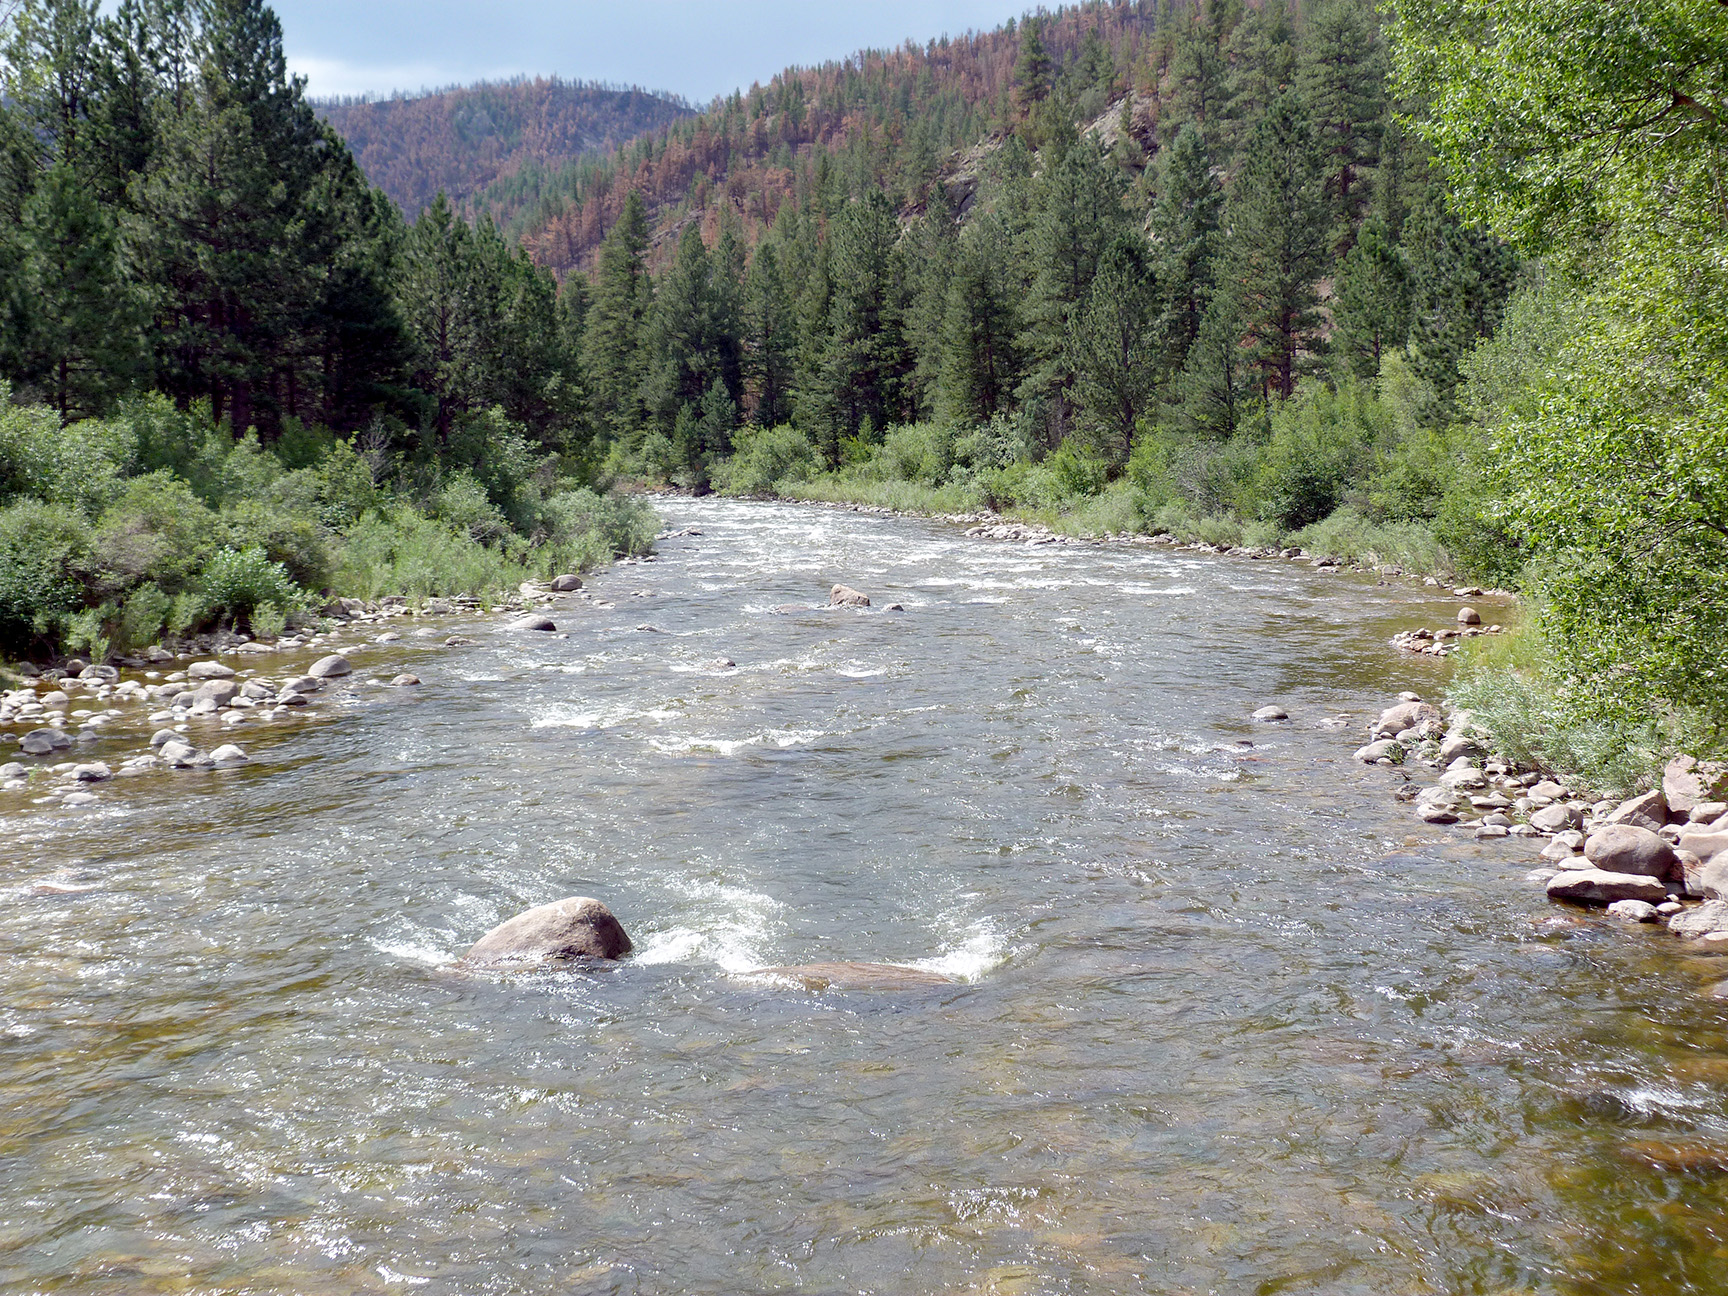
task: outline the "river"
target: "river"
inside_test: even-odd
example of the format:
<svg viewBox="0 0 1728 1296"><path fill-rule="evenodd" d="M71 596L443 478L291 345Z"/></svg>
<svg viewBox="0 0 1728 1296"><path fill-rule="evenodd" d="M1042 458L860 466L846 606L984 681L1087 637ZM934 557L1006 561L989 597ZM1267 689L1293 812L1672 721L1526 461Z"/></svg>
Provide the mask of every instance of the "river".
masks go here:
<svg viewBox="0 0 1728 1296"><path fill-rule="evenodd" d="M1030 1293L1309 1294L1728 1292L1728 1192L1719 1176L1655 1168L1643 1147L1728 1148L1724 1011L1662 933L1556 911L1525 878L1535 848L1425 826L1389 795L1399 774L1350 761L1369 716L1401 689L1437 690L1447 667L1388 648L1393 631L1448 620L1457 605L1409 583L1144 547L986 543L940 522L713 500L668 502L659 560L613 567L556 615L565 638L457 622L473 645L439 649L411 639L368 650L363 671L416 670L421 689L369 692L278 738L248 733L249 767L117 781L84 811L7 801L0 943L0 1289L60 1293ZM632 959L592 974L464 977L447 964L512 912L573 893L604 899L637 942ZM904 962L956 978L930 991L815 991L748 976L764 966L838 960ZM837 580L873 595L869 612L818 607ZM1269 701L1289 709L1287 725L1249 721ZM48 875L85 889L43 895Z"/></svg>

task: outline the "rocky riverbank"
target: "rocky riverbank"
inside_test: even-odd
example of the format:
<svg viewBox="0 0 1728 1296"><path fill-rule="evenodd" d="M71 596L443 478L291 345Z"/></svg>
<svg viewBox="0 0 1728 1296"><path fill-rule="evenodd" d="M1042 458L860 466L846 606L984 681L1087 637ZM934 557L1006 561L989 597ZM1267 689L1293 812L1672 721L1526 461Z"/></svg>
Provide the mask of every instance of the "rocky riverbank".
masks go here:
<svg viewBox="0 0 1728 1296"><path fill-rule="evenodd" d="M333 600L323 609L316 628L267 641L229 632L154 645L136 655L95 664L76 658L48 665L25 663L13 668L19 684L0 693L0 790L31 804L75 809L100 804L100 785L116 779L243 767L253 760L242 742L275 735L360 696L384 697L420 686L420 676L408 670L365 671L367 659L395 647L395 657L472 642L459 632L481 618L512 621L521 628L558 633L556 623L544 614L572 601L610 609L613 605L582 589L582 579L570 573L546 582L524 583L512 594L487 600L468 595L411 602L406 596ZM533 614L534 626L517 619ZM651 556L620 563L652 562Z"/></svg>
<svg viewBox="0 0 1728 1296"><path fill-rule="evenodd" d="M1369 727L1369 742L1354 754L1357 760L1401 772L1406 778L1396 792L1425 823L1470 832L1475 839L1541 842L1537 866L1526 875L1556 903L1602 909L1615 920L1664 925L1689 948L1703 952L1728 952L1728 766L1681 755L1668 762L1659 785L1628 799L1599 798L1541 770L1515 768L1491 753L1488 736L1465 710L1447 711L1407 692ZM1728 998L1728 981L1721 981L1712 992Z"/></svg>

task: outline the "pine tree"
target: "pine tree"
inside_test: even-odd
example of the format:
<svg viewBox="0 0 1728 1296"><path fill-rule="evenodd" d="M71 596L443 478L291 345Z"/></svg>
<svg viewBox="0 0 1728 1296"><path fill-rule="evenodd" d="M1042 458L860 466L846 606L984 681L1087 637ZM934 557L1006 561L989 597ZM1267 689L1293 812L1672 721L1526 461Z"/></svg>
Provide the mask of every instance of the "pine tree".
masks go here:
<svg viewBox="0 0 1728 1296"><path fill-rule="evenodd" d="M1323 158L1325 192L1334 228L1333 244L1341 256L1349 248L1371 192L1364 179L1378 163L1380 130L1386 111L1385 53L1374 18L1359 0L1328 0L1313 14L1304 44L1298 86L1311 113Z"/></svg>
<svg viewBox="0 0 1728 1296"><path fill-rule="evenodd" d="M430 398L432 422L439 445L447 444L454 418L471 408L471 374L477 358L473 355L475 310L470 228L456 216L443 192L422 212L404 242L401 267L396 284L397 301L413 348L413 382Z"/></svg>
<svg viewBox="0 0 1728 1296"><path fill-rule="evenodd" d="M140 377L144 359L140 330L144 314L135 289L123 279L114 224L66 163L55 163L41 177L23 213L17 315L26 322L6 366L31 381L64 421L101 414Z"/></svg>
<svg viewBox="0 0 1728 1296"><path fill-rule="evenodd" d="M1432 182L1416 202L1405 225L1403 247L1409 271L1412 369L1433 393L1433 405L1422 414L1426 423L1443 424L1451 418L1462 356L1496 328L1517 271L1517 259L1505 245L1490 235L1464 227L1448 209L1443 187Z"/></svg>
<svg viewBox="0 0 1728 1296"><path fill-rule="evenodd" d="M1227 106L1227 65L1223 44L1241 11L1226 4L1212 4L1203 18L1190 16L1175 34L1170 71L1171 88L1167 113L1159 121L1167 142L1184 124L1194 124L1205 130L1220 126Z"/></svg>
<svg viewBox="0 0 1728 1296"><path fill-rule="evenodd" d="M1158 276L1166 307L1162 326L1171 369L1180 369L1199 332L1212 294L1220 243L1219 224L1224 201L1223 190L1212 170L1206 142L1191 122L1183 127L1164 156L1158 202L1150 219L1158 254Z"/></svg>
<svg viewBox="0 0 1728 1296"><path fill-rule="evenodd" d="M1251 397L1249 366L1241 342L1243 324L1236 292L1223 290L1212 295L1199 333L1173 386L1175 423L1187 436L1216 441L1229 440L1243 421L1244 409Z"/></svg>
<svg viewBox="0 0 1728 1296"><path fill-rule="evenodd" d="M939 420L951 428L962 429L978 426L1007 411L1021 374L1016 311L1017 288L1010 270L1011 242L1007 228L997 218L987 216L973 220L961 235L958 256L948 288L942 322L934 352L938 367L934 409Z"/></svg>
<svg viewBox="0 0 1728 1296"><path fill-rule="evenodd" d="M746 281L743 332L743 373L753 421L764 428L779 425L791 418L791 390L797 352L792 297L781 271L781 253L778 239L768 239L759 245L750 263Z"/></svg>
<svg viewBox="0 0 1728 1296"><path fill-rule="evenodd" d="M1317 147L1300 98L1289 91L1278 97L1255 127L1245 147L1243 166L1232 187L1224 218L1230 243L1230 274L1240 301L1249 362L1259 370L1263 392L1269 397L1286 398L1292 394L1305 357L1317 354L1323 338L1317 283L1329 264L1326 211L1320 185Z"/></svg>
<svg viewBox="0 0 1728 1296"><path fill-rule="evenodd" d="M1023 116L1047 98L1051 90L1052 62L1042 40L1041 24L1036 17L1026 19L1021 28L1020 47L1013 74L1015 101Z"/></svg>
<svg viewBox="0 0 1728 1296"><path fill-rule="evenodd" d="M602 245L584 341L584 357L594 415L600 430L622 445L631 446L642 429L645 415L641 394L646 367L643 343L646 319L651 302L651 288L645 268L648 234L646 211L639 193L633 189L626 197L620 217Z"/></svg>
<svg viewBox="0 0 1728 1296"><path fill-rule="evenodd" d="M1270 104L1295 81L1298 57L1288 7L1283 0L1269 0L1263 8L1248 10L1232 31L1227 44L1226 102L1217 136L1226 156L1234 155Z"/></svg>
<svg viewBox="0 0 1728 1296"><path fill-rule="evenodd" d="M1358 377L1372 378L1378 375L1384 353L1401 348L1410 332L1410 292L1408 275L1400 249L1389 238L1384 221L1376 212L1365 221L1355 243L1339 271L1333 309L1336 328L1331 343Z"/></svg>
<svg viewBox="0 0 1728 1296"><path fill-rule="evenodd" d="M216 418L229 420L237 435L257 423L270 433L280 414L279 379L304 350L304 326L315 315L325 269L306 237L313 214L306 204L328 159L329 138L303 99L301 83L288 77L279 24L261 0L208 0L197 9L199 21L191 49L197 61L180 101L165 100L164 122L148 170L134 187L141 208L131 240L146 275L157 288L157 370L166 388L181 399L208 398Z"/></svg>
<svg viewBox="0 0 1728 1296"><path fill-rule="evenodd" d="M698 404L715 374L717 340L712 336L713 314L710 258L696 223L685 226L674 262L657 283L648 335L651 360L643 390L645 405L658 426L668 433L681 407Z"/></svg>
<svg viewBox="0 0 1728 1296"><path fill-rule="evenodd" d="M1069 322L1087 295L1104 250L1128 225L1122 201L1125 187L1121 175L1091 136L1067 142L1049 163L1039 188L1037 214L1028 240L1033 276L1024 309L1025 330L1020 341L1031 368L1022 385L1022 396L1063 393L1071 380L1066 351Z"/></svg>
<svg viewBox="0 0 1728 1296"><path fill-rule="evenodd" d="M1141 416L1151 407L1158 384L1163 349L1155 327L1158 314L1157 288L1150 265L1149 251L1137 237L1118 237L1103 256L1085 304L1071 321L1067 342L1068 364L1075 376L1074 394L1079 413L1077 424L1113 467L1124 464L1132 453Z"/></svg>
<svg viewBox="0 0 1728 1296"><path fill-rule="evenodd" d="M836 218L829 235L832 291L824 349L814 383L819 398L813 408L818 444L833 463L838 461L840 438L856 434L866 421L879 430L908 417L906 390L911 361L903 337L904 291L903 269L897 246L900 231L884 196L878 191L848 205Z"/></svg>

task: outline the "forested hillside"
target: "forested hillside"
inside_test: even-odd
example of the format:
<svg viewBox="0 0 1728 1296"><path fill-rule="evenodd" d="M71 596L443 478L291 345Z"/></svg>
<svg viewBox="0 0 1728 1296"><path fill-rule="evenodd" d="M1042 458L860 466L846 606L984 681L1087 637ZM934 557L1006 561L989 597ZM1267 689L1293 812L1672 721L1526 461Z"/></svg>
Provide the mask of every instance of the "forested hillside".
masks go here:
<svg viewBox="0 0 1728 1296"><path fill-rule="evenodd" d="M502 192L532 191L546 171L556 171L589 154L610 152L625 143L692 113L685 103L640 89L566 82L556 78L526 78L510 82L453 88L411 96L315 101L312 107L344 139L372 183L382 189L412 219L442 191L460 206L491 186Z"/></svg>

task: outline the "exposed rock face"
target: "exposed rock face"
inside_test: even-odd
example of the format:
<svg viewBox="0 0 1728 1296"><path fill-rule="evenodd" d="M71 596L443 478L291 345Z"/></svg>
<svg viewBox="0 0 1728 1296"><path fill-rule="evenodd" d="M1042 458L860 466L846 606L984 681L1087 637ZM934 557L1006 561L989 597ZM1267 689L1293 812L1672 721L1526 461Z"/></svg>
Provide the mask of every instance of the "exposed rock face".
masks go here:
<svg viewBox="0 0 1728 1296"><path fill-rule="evenodd" d="M187 669L187 679L196 680L231 679L236 675L235 670L216 661L193 662Z"/></svg>
<svg viewBox="0 0 1728 1296"><path fill-rule="evenodd" d="M340 655L334 654L320 659L309 668L308 673L312 678L319 680L341 677L351 674L352 666L346 658Z"/></svg>
<svg viewBox="0 0 1728 1296"><path fill-rule="evenodd" d="M956 984L951 979L933 972L887 964L847 962L837 962L762 969L752 975L767 976L796 981L813 991L832 989L873 990L908 990Z"/></svg>
<svg viewBox="0 0 1728 1296"><path fill-rule="evenodd" d="M582 580L576 574L563 574L554 577L550 584L550 588L555 592L561 593L579 591L583 586Z"/></svg>
<svg viewBox="0 0 1728 1296"><path fill-rule="evenodd" d="M463 961L473 966L492 967L584 960L617 960L632 951L634 945L611 911L600 901L585 897L571 897L525 911L494 928L466 952Z"/></svg>
<svg viewBox="0 0 1728 1296"><path fill-rule="evenodd" d="M1585 857L1598 868L1610 872L1637 874L1660 879L1679 876L1679 861L1672 846L1655 833L1645 829L1625 824L1603 827L1592 834L1585 844Z"/></svg>
<svg viewBox="0 0 1728 1296"><path fill-rule="evenodd" d="M1647 876L1617 873L1596 869L1562 871L1548 882L1546 892L1550 899L1579 903L1607 905L1624 900L1639 900L1655 905L1666 900L1666 889L1660 880Z"/></svg>
<svg viewBox="0 0 1728 1296"><path fill-rule="evenodd" d="M870 607L871 602L868 596L857 590L842 584L837 584L832 587L830 594L830 606Z"/></svg>

